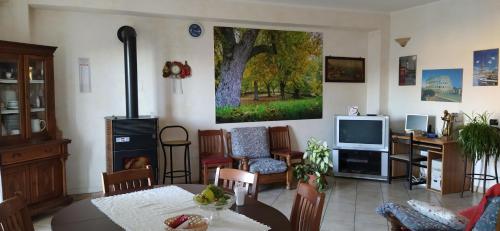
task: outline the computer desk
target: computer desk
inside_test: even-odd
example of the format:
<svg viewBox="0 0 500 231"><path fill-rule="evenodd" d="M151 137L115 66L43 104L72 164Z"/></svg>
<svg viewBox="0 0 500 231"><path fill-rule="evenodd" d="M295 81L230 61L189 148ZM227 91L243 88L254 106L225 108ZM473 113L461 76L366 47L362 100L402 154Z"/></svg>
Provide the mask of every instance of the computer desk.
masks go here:
<svg viewBox="0 0 500 231"><path fill-rule="evenodd" d="M448 137L432 138L417 136L413 138L413 145L416 149L428 151L427 164L427 189L433 191L440 193L443 195L446 194L462 192L462 189L464 181L464 170L465 164L461 149L456 140ZM432 171L432 159L441 159L442 161L441 177L442 181L441 186L441 191L435 190L430 188L431 175ZM406 164L397 161L393 161L393 165L392 176L398 176L406 174ZM399 144L392 143L392 154L401 153L399 150L407 150ZM465 190L469 189L470 184L467 180ZM471 168L471 163L467 163L468 172ZM393 137L397 137L399 135L393 135Z"/></svg>

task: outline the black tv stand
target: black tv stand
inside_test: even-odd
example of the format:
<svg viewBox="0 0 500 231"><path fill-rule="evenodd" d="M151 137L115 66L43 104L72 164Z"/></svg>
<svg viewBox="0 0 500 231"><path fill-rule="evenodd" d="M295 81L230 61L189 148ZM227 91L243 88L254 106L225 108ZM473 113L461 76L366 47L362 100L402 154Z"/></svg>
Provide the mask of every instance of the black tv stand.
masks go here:
<svg viewBox="0 0 500 231"><path fill-rule="evenodd" d="M334 166L333 168L335 176L355 178L376 180L387 181L387 173L388 151L363 150L349 149L336 149L334 148L332 153Z"/></svg>

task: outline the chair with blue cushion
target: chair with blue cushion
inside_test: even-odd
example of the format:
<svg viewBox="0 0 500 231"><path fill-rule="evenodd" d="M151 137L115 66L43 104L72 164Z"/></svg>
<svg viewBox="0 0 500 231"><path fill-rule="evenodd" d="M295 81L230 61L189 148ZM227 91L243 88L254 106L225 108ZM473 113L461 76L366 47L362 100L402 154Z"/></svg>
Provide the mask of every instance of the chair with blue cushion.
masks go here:
<svg viewBox="0 0 500 231"><path fill-rule="evenodd" d="M377 208L377 213L387 218L391 226L391 231L401 230L424 231L430 230L437 231L459 231L466 230L466 226L469 221L464 217L457 219L458 215L445 215L431 207L427 207L413 208L411 204L408 206L390 202L386 202ZM489 198L487 204L479 219L476 223L470 224L473 231L500 231L500 197Z"/></svg>
<svg viewBox="0 0 500 231"><path fill-rule="evenodd" d="M259 173L259 184L267 184L285 182L287 189L291 188L293 170L291 166L291 159L290 155L282 154L271 155L270 150L268 133L266 127L245 127L241 128L234 128L226 134L227 148L229 155L234 159L239 161L239 169L253 173Z"/></svg>

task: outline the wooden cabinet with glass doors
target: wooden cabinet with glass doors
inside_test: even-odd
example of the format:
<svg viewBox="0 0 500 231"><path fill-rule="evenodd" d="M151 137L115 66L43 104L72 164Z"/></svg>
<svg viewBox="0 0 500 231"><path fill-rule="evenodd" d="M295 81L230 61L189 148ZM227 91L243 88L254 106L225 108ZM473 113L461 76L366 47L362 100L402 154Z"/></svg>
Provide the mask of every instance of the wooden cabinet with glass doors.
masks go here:
<svg viewBox="0 0 500 231"><path fill-rule="evenodd" d="M53 54L57 48L55 47L0 41L0 162L1 192L0 199L4 200L15 195L20 195L28 204L33 214L37 214L51 208L70 202L66 192L65 162L68 156L67 149L70 140L62 138L62 134L57 129L55 116L54 97Z"/></svg>

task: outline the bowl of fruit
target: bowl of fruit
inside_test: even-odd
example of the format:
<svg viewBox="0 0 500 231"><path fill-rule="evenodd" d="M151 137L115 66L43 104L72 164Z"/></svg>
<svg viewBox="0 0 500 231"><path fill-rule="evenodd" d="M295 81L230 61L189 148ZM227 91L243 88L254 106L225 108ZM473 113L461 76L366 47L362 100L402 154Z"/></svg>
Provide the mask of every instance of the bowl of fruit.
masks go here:
<svg viewBox="0 0 500 231"><path fill-rule="evenodd" d="M201 193L194 195L193 200L201 209L206 210L211 212L210 220L212 220L218 216L218 211L228 209L235 203L235 197L232 195L227 193L221 188L211 184L204 189Z"/></svg>

